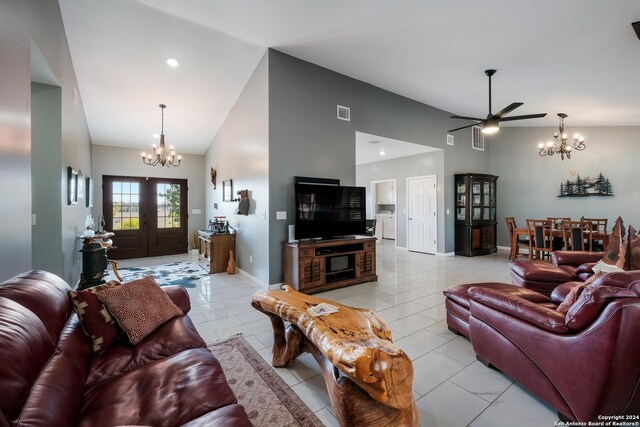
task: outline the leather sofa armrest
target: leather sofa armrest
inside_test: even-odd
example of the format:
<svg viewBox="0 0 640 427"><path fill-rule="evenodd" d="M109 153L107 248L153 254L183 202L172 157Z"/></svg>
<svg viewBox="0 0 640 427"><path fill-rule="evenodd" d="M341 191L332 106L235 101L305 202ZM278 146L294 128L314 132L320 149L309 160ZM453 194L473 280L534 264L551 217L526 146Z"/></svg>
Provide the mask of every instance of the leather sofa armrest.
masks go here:
<svg viewBox="0 0 640 427"><path fill-rule="evenodd" d="M575 274L579 276L580 274L587 273L588 275L592 275L596 272L593 271L593 267L597 263L591 262L587 263L584 263L578 266Z"/></svg>
<svg viewBox="0 0 640 427"><path fill-rule="evenodd" d="M552 291L551 296L551 301L555 304L559 305L564 301L571 290L576 287L584 284L583 282L577 281L567 282L562 284L558 286Z"/></svg>
<svg viewBox="0 0 640 427"><path fill-rule="evenodd" d="M566 251L561 250L557 251L553 251L551 258L552 263L557 266L562 265L571 265L577 267L585 263L595 263L599 261L604 257L605 253L603 252L574 251Z"/></svg>
<svg viewBox="0 0 640 427"><path fill-rule="evenodd" d="M191 306L189 297L187 291L183 288L179 286L167 286L162 288L167 294L174 304L183 311L184 314L189 313Z"/></svg>
<svg viewBox="0 0 640 427"><path fill-rule="evenodd" d="M618 272L603 274L592 282L592 284L596 285L618 287L627 288L631 283L635 281L640 280L640 270L632 270L630 271Z"/></svg>
<svg viewBox="0 0 640 427"><path fill-rule="evenodd" d="M518 297L514 297L496 290L478 287L472 287L468 291L472 298L471 305L471 316L474 312L474 304L482 304L503 313L521 320L539 328L547 331L561 334L569 332L569 328L565 325L565 315L552 309L529 301Z"/></svg>

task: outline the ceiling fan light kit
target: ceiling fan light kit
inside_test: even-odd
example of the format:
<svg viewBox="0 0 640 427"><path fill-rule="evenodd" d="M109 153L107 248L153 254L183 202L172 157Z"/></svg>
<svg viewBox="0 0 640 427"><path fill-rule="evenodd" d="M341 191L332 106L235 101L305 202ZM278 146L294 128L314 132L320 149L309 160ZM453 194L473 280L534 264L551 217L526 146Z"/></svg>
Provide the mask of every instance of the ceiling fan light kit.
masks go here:
<svg viewBox="0 0 640 427"><path fill-rule="evenodd" d="M492 134L497 132L500 130L499 123L503 121L511 121L528 119L545 117L547 113L541 113L517 116L505 117L510 112L523 105L521 102L514 102L500 111L494 114L492 112L492 94L491 79L497 70L493 69L487 69L485 72L489 79L489 113L485 119L455 115L450 117L452 118L466 120L472 120L478 123L474 123L447 131L452 132L475 126L480 126L483 134Z"/></svg>
<svg viewBox="0 0 640 427"><path fill-rule="evenodd" d="M568 137L564 127L564 119L569 116L564 113L558 113L559 121L559 131L554 133L554 140L546 142L546 146L543 142L538 144L539 152L539 156L552 156L559 153L563 161L565 156L570 160L572 150L583 151L586 147L584 141L584 137L578 134L574 134L574 140L572 145L567 143Z"/></svg>
<svg viewBox="0 0 640 427"><path fill-rule="evenodd" d="M172 166L176 167L180 165L181 161L181 155L176 156L173 145L169 147L169 151L167 151L165 144L163 128L164 116L164 110L167 105L161 104L158 106L161 108L162 118L160 138L160 146L156 147L155 142L152 146L153 154L142 153L142 162L153 167L158 164L169 167Z"/></svg>

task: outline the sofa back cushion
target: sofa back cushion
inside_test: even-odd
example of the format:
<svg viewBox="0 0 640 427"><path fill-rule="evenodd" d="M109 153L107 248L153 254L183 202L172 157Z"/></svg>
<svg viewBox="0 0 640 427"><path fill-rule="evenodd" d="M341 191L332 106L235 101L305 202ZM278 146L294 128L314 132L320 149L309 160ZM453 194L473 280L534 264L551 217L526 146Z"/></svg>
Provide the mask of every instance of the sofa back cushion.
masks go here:
<svg viewBox="0 0 640 427"><path fill-rule="evenodd" d="M576 301L568 310L565 317L565 323L570 330L578 331L584 329L594 321L608 304L615 299L624 298L637 298L638 296L633 290L625 288L606 286L596 286L590 285L585 288Z"/></svg>
<svg viewBox="0 0 640 427"><path fill-rule="evenodd" d="M70 289L69 285L62 279L55 275L44 271L34 270L15 276L0 284L0 297L5 297L16 302L35 314L43 323L52 341L57 342L59 334L71 315L72 309L67 293Z"/></svg>
<svg viewBox="0 0 640 427"><path fill-rule="evenodd" d="M50 337L45 326L35 314L16 302L0 296L0 391L0 409L7 419L11 421L18 418L41 371L55 350L55 346Z"/></svg>
<svg viewBox="0 0 640 427"><path fill-rule="evenodd" d="M58 427L74 425L89 362L90 347L74 316L70 321L71 305L66 294L69 287L64 281L49 273L33 271L12 278L0 285L0 391L0 412L10 425L20 425Z"/></svg>

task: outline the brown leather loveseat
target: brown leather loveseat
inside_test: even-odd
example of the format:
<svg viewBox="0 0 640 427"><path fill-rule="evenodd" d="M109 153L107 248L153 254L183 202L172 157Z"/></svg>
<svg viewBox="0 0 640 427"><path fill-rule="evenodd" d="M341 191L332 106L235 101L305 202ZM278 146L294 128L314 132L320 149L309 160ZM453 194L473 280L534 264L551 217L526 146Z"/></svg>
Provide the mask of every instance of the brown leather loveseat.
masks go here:
<svg viewBox="0 0 640 427"><path fill-rule="evenodd" d="M186 290L178 287L163 288L175 305L185 313L166 322L135 346L122 339L100 355L93 357L89 340L81 328L67 293L70 289L67 283L53 274L41 271L32 271L14 277L0 284L0 426L44 426L48 427L137 425L156 426L217 426L251 426L247 416L227 383L220 364L207 348L186 313L191 309Z"/></svg>
<svg viewBox="0 0 640 427"><path fill-rule="evenodd" d="M448 324L450 329L464 333L470 340L478 359L497 368L534 393L558 411L561 419L581 422L606 420L605 416L640 415L640 270L602 275L585 288L565 314L557 310L573 288L585 285L581 282L569 282L559 286L548 296L509 284L483 283L460 285L445 290Z"/></svg>

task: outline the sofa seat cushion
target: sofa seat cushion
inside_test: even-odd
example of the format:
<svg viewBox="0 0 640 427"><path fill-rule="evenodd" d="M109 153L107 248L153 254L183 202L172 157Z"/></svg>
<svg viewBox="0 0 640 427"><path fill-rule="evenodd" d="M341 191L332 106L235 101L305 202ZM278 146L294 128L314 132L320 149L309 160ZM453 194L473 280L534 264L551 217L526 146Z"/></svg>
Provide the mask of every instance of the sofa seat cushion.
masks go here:
<svg viewBox="0 0 640 427"><path fill-rule="evenodd" d="M96 384L85 389L76 427L94 427L97 421L104 426L132 425L162 427L179 426L219 408L236 403L236 398L226 380L219 362L208 349L191 349L150 363L107 381Z"/></svg>
<svg viewBox="0 0 640 427"><path fill-rule="evenodd" d="M183 425L182 427L226 427L230 426L237 427L253 427L253 425L249 419L243 407L238 404L232 404L219 409L204 415Z"/></svg>
<svg viewBox="0 0 640 427"><path fill-rule="evenodd" d="M89 386L133 370L150 362L173 355L188 349L206 347L206 343L201 338L191 320L188 316L181 316L172 319L162 325L136 345L132 345L125 340L120 340L103 354L92 359L86 384Z"/></svg>
<svg viewBox="0 0 640 427"><path fill-rule="evenodd" d="M511 264L511 271L520 277L526 280L531 280L541 282L563 283L574 280L576 279L572 272L569 272L552 264L542 261L513 261ZM573 267L573 271L575 272L575 267Z"/></svg>

